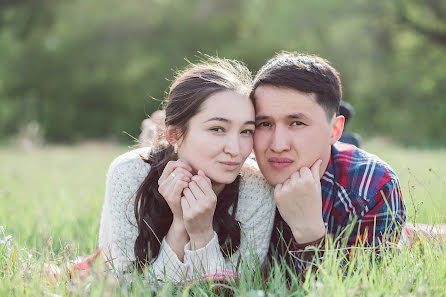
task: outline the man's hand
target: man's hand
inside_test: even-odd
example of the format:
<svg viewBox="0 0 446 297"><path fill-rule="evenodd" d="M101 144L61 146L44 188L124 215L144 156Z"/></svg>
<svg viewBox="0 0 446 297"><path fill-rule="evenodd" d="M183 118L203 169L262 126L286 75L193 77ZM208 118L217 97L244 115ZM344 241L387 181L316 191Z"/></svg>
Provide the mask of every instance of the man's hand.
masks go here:
<svg viewBox="0 0 446 297"><path fill-rule="evenodd" d="M319 174L320 166L323 160L318 160L310 168L304 167L292 174L289 179L282 184L275 185L274 198L278 209L283 219L290 227L296 241L300 244L314 241L325 235L325 227L322 216L322 206L321 187Z"/></svg>

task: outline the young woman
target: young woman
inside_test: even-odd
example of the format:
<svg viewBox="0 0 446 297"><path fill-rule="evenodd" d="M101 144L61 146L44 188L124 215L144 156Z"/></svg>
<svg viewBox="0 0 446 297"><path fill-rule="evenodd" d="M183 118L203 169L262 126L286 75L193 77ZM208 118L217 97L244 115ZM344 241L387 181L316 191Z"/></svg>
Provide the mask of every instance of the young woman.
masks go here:
<svg viewBox="0 0 446 297"><path fill-rule="evenodd" d="M161 141L151 147L134 150L119 157L111 164L107 177L105 199L102 213L99 240L99 245L105 257L119 273L132 272L134 267L150 269L158 279L177 281L189 279L227 269L234 269L239 257L251 264L256 256L263 264L268 251L275 210L272 191L254 163L245 161L252 151L255 126L253 105L248 96L251 84L249 70L238 62L214 58L206 63L192 64L177 76L170 88L165 109L166 142Z"/></svg>

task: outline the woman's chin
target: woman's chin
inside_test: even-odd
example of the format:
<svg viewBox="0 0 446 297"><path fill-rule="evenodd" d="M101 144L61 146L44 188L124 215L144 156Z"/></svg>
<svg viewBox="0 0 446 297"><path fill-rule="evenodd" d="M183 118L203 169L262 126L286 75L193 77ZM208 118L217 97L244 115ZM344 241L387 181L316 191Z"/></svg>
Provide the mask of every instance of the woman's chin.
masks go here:
<svg viewBox="0 0 446 297"><path fill-rule="evenodd" d="M238 175L239 174L235 175L219 174L221 175L216 174L215 178L209 177L211 180L213 184L223 184L225 185L230 184L235 181L235 180Z"/></svg>

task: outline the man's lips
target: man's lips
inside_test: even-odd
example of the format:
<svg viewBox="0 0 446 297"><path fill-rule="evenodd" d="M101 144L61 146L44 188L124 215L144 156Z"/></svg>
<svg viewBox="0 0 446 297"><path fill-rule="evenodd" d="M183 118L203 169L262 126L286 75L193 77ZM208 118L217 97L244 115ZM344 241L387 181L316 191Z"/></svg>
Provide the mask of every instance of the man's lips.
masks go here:
<svg viewBox="0 0 446 297"><path fill-rule="evenodd" d="M272 157L268 159L268 161L271 166L271 167L279 169L288 167L289 166L293 163L293 161L292 159L276 157Z"/></svg>
<svg viewBox="0 0 446 297"><path fill-rule="evenodd" d="M238 168L240 164L240 162L235 162L230 161L226 162L220 162L226 170L232 170L230 171L234 170Z"/></svg>

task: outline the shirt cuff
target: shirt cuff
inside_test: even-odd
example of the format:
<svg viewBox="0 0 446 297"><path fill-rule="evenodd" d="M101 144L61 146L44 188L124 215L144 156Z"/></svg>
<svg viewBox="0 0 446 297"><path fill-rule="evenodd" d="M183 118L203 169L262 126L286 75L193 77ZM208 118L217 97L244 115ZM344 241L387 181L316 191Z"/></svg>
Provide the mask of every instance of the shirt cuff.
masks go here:
<svg viewBox="0 0 446 297"><path fill-rule="evenodd" d="M180 261L180 260L176 254L171 248L167 242L165 238L163 238L160 248L158 256L152 264L153 269L155 274L158 279L175 281L179 281L184 279L188 276L189 265Z"/></svg>
<svg viewBox="0 0 446 297"><path fill-rule="evenodd" d="M194 271L194 274L203 275L201 274L211 273L224 268L224 260L220 248L218 241L218 236L214 230L214 236L205 247L195 250L191 250L191 245L190 241L186 244L184 249L185 253L184 258L185 263L190 264L191 269Z"/></svg>

